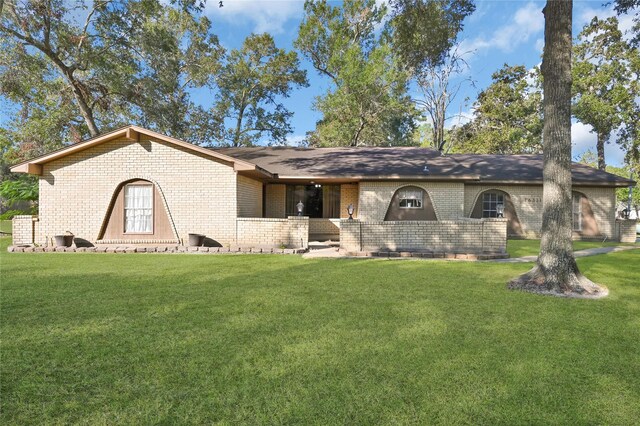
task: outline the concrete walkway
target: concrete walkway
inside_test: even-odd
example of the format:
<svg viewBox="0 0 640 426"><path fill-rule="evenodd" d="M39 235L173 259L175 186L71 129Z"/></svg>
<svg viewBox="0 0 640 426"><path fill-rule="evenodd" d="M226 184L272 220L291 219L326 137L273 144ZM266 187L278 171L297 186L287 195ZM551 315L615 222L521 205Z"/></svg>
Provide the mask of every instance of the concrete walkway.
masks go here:
<svg viewBox="0 0 640 426"><path fill-rule="evenodd" d="M633 246L621 246L603 247L593 248L576 251L574 252L574 256L577 258L617 252L636 249L640 249L640 246L635 245ZM487 260L488 262L511 263L519 263L536 262L538 255L534 255L532 256L527 256L516 258L501 259Z"/></svg>
<svg viewBox="0 0 640 426"><path fill-rule="evenodd" d="M314 244L310 243L310 250L301 256L306 259L319 258L347 258L370 259L372 257L358 257L345 255L340 253L337 246L332 245ZM636 249L640 249L640 245L632 246L617 246L593 248L575 251L573 255L577 258L617 252ZM515 258L501 259L482 260L482 262L515 263L525 263L534 262L538 259L536 255ZM383 258L386 259L392 259L401 260L410 259L417 260L414 258L399 258ZM437 260L446 260L444 259L434 259Z"/></svg>

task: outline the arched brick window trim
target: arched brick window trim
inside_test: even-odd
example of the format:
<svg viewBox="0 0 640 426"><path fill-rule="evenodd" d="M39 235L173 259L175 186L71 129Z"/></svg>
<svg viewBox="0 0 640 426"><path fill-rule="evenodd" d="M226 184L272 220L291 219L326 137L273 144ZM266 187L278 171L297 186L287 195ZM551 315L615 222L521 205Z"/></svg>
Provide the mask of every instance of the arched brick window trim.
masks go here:
<svg viewBox="0 0 640 426"><path fill-rule="evenodd" d="M575 233L581 236L588 237L593 237L600 236L600 232L599 227L592 209L590 201L586 195L579 191L572 191L572 211L573 209L573 199L576 195L580 197L581 213L581 219L582 225L579 231L574 230Z"/></svg>
<svg viewBox="0 0 640 426"><path fill-rule="evenodd" d="M504 217L508 219L507 233L511 236L523 236L524 234L520 221L519 221L516 209L511 199L510 194L502 190L496 189L488 189L480 192L477 196L470 215L471 218L483 218L483 204L484 194L491 193L501 194L504 198L505 210Z"/></svg>
<svg viewBox="0 0 640 426"><path fill-rule="evenodd" d="M106 211L98 237L98 240L107 239L129 239L170 240L178 243L179 239L176 228L161 187L156 181L147 177L132 177L118 184L114 190L109 204ZM154 233L147 236L138 236L129 238L119 234L109 236L105 235L108 231L114 234L110 226L111 221L117 218L117 227L120 228L120 217L123 213L119 208L115 211L119 197L123 197L123 192L126 185L139 182L141 183L145 182L152 185L154 189L154 220L159 221L159 226L154 229Z"/></svg>
<svg viewBox="0 0 640 426"><path fill-rule="evenodd" d="M418 186L408 185L396 189L389 204L384 221L398 221L419 220L434 221L438 220L436 212L429 193L423 188ZM400 200L399 196L402 191L420 191L422 194L422 208L400 208Z"/></svg>

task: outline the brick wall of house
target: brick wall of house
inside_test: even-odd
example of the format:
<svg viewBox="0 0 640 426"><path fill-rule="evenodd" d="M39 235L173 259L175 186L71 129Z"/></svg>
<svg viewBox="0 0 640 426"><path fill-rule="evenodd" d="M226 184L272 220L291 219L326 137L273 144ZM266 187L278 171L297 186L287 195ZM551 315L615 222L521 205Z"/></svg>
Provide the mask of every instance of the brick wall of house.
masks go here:
<svg viewBox="0 0 640 426"><path fill-rule="evenodd" d="M340 230L340 219L311 218L309 220L309 233L316 238L325 239L335 239L339 238Z"/></svg>
<svg viewBox="0 0 640 426"><path fill-rule="evenodd" d="M25 245L34 243L35 233L37 228L38 220L36 216L26 215L18 215L13 217L12 222L12 241L13 245Z"/></svg>
<svg viewBox="0 0 640 426"><path fill-rule="evenodd" d="M448 220L457 219L463 216L464 198L464 184L460 183L436 182L393 182L386 181L382 182L360 182L360 190L358 218L364 221L379 221L384 220L390 202L395 192L399 189L406 186L416 186L421 188L426 191L431 199L438 220Z"/></svg>
<svg viewBox="0 0 640 426"><path fill-rule="evenodd" d="M238 217L262 217L262 190L263 186L262 182L238 174L237 181Z"/></svg>
<svg viewBox="0 0 640 426"><path fill-rule="evenodd" d="M354 212L353 217L357 219L358 215L359 186L357 183L356 183L351 184L342 184L340 188L340 194L341 198L340 203L340 218L348 218L347 208L349 204L353 204L354 208Z"/></svg>
<svg viewBox="0 0 640 426"><path fill-rule="evenodd" d="M636 230L637 220L633 219L617 219L615 222L615 239L621 242L626 243L633 243L637 240Z"/></svg>
<svg viewBox="0 0 640 426"><path fill-rule="evenodd" d="M372 251L385 250L400 251L423 250L472 253L493 252L506 252L507 224L507 219L469 219L438 221L374 221L348 220L342 219L340 225L340 245L342 249L349 251Z"/></svg>
<svg viewBox="0 0 640 426"><path fill-rule="evenodd" d="M237 244L244 245L258 246L262 245L269 246L278 246L283 245L289 248L308 248L309 224L309 218L304 216L300 217L292 216L285 219L275 218L237 218Z"/></svg>
<svg viewBox="0 0 640 426"><path fill-rule="evenodd" d="M265 216L268 218L286 218L286 185L282 184L266 184L266 197Z"/></svg>
<svg viewBox="0 0 640 426"><path fill-rule="evenodd" d="M145 139L140 142L121 140L111 141L45 164L39 185L40 191L40 226L36 236L37 242L42 244L46 239L69 230L78 237L92 242L97 239L115 190L123 182L135 178L149 180L155 184L164 198L170 218L174 225L179 237L186 240L188 233L201 233L222 243L233 243L235 236L237 203L236 198L236 174L231 165L200 154L160 142Z"/></svg>
<svg viewBox="0 0 640 426"><path fill-rule="evenodd" d="M470 216L478 196L484 191L492 189L500 190L509 194L524 232L526 236L533 238L539 236L542 223L542 185L482 185L466 184L464 195L464 214L466 218ZM604 187L589 187L575 186L574 190L581 192L588 198L601 234L609 238L614 238L615 214L615 189Z"/></svg>

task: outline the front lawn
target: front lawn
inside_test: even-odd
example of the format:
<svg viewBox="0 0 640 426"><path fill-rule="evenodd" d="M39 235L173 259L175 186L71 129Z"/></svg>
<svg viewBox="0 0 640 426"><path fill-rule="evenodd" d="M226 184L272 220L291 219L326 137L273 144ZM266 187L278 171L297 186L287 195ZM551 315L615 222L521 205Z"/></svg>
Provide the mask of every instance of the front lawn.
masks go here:
<svg viewBox="0 0 640 426"><path fill-rule="evenodd" d="M434 261L342 259L302 259L296 256L254 255L70 254L7 254L5 238L0 253L1 278L0 323L2 339L0 371L0 424L82 423L87 424L211 423L392 424L634 424L640 416L640 249L578 260L585 275L610 288L610 296L602 300L566 300L510 291L504 287L507 281L532 265Z"/></svg>
<svg viewBox="0 0 640 426"><path fill-rule="evenodd" d="M511 258L538 255L540 248L540 240L515 240L511 239L507 241L507 251ZM631 245L634 243L622 243L611 241L604 242L594 241L574 241L573 243L574 251L582 250L592 248L625 245Z"/></svg>
<svg viewBox="0 0 640 426"><path fill-rule="evenodd" d="M10 220L0 220L0 233L12 234L12 221Z"/></svg>

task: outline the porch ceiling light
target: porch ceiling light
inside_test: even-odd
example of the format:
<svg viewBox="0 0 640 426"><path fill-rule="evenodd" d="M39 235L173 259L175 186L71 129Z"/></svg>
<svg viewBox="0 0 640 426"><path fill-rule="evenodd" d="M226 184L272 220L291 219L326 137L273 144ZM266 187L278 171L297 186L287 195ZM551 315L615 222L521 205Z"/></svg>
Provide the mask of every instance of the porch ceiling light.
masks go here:
<svg viewBox="0 0 640 426"><path fill-rule="evenodd" d="M496 209L497 217L502 218L504 217L504 213L505 209L504 204L500 203L496 205Z"/></svg>
<svg viewBox="0 0 640 426"><path fill-rule="evenodd" d="M297 212L298 212L298 216L302 216L303 211L304 209L304 205L300 199L299 203L296 204Z"/></svg>
<svg viewBox="0 0 640 426"><path fill-rule="evenodd" d="M353 220L354 207L353 204L349 204L347 208L347 212L349 216L349 220Z"/></svg>

